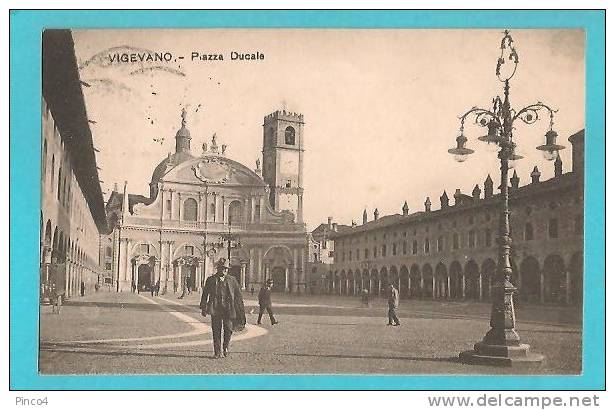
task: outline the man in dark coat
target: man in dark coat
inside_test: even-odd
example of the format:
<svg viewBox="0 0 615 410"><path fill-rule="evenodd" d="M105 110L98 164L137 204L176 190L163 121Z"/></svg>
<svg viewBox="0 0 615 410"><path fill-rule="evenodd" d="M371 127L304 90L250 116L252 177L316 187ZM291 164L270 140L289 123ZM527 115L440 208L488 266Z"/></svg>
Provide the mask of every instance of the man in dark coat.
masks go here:
<svg viewBox="0 0 615 410"><path fill-rule="evenodd" d="M227 275L228 271L228 267L226 259L222 258L217 263L216 274L207 278L204 286L200 304L201 311L203 316L210 314L214 349L214 358L221 358L221 352L224 357L228 356L228 351L232 333L234 329L240 330L244 328L246 322L244 305L240 287L236 279L232 275ZM221 350L222 329L224 332Z"/></svg>
<svg viewBox="0 0 615 410"><path fill-rule="evenodd" d="M279 323L275 318L272 311L271 291L273 284L273 280L269 279L264 287L260 289L258 297L259 301L259 313L257 322L260 326L262 317L266 309L272 325Z"/></svg>
<svg viewBox="0 0 615 410"><path fill-rule="evenodd" d="M399 294L397 289L392 285L394 284L389 284L388 295L388 321L389 319L388 325L400 326L399 320L396 314L396 309L399 305Z"/></svg>

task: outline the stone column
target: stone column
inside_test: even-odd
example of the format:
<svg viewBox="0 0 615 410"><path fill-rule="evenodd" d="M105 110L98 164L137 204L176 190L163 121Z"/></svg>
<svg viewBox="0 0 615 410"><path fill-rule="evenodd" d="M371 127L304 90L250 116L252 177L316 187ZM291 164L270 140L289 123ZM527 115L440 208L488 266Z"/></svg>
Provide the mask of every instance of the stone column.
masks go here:
<svg viewBox="0 0 615 410"><path fill-rule="evenodd" d="M204 217L205 213L203 209L203 205L202 194L200 191L198 194L198 198L197 217L197 221L199 224L203 222L204 222Z"/></svg>
<svg viewBox="0 0 615 410"><path fill-rule="evenodd" d="M482 273L479 273L479 279L478 283L479 289L479 301L482 301L483 297L482 279Z"/></svg>
<svg viewBox="0 0 615 410"><path fill-rule="evenodd" d="M407 297L408 299L411 298L412 294L412 289L411 284L412 286L411 276L409 272L408 277L408 290Z"/></svg>
<svg viewBox="0 0 615 410"><path fill-rule="evenodd" d="M225 206L225 197L223 196L221 196L221 223L225 224L228 220L228 218L226 214Z"/></svg>
<svg viewBox="0 0 615 410"><path fill-rule="evenodd" d="M246 288L246 264L244 263L241 264L240 279L240 285L242 290L245 290Z"/></svg>
<svg viewBox="0 0 615 410"><path fill-rule="evenodd" d="M243 217L243 224L248 224L249 222L249 210L248 205L249 207L248 198L244 198Z"/></svg>
<svg viewBox="0 0 615 410"><path fill-rule="evenodd" d="M209 266L211 262L211 257L206 254L205 253L204 259L202 277L201 281L203 285L208 276L210 276L209 270Z"/></svg>
<svg viewBox="0 0 615 410"><path fill-rule="evenodd" d="M247 283L250 287L253 286L254 280L255 269L254 252L253 248L248 249L249 259L249 266L247 278Z"/></svg>
<svg viewBox="0 0 615 410"><path fill-rule="evenodd" d="M168 244L168 248L169 256L168 263L167 284L167 291L170 291L174 289L173 285L174 277L173 255L173 249L174 245L173 241L169 241Z"/></svg>
<svg viewBox="0 0 615 410"><path fill-rule="evenodd" d="M493 272L490 276L489 274L488 283L488 294L489 298L491 298L492 290L492 282Z"/></svg>
<svg viewBox="0 0 615 410"><path fill-rule="evenodd" d="M451 299L451 282L450 275L447 275L447 295L448 299Z"/></svg>
<svg viewBox="0 0 615 410"><path fill-rule="evenodd" d="M263 257L261 248L257 248L256 253L257 253L256 258L256 265L257 267L256 278L259 284L259 286L262 285L263 281L263 261L262 259Z"/></svg>
<svg viewBox="0 0 615 410"><path fill-rule="evenodd" d="M181 221L182 221L183 217L182 214L183 206L183 202L181 193L179 193L177 194L178 198L178 220Z"/></svg>
<svg viewBox="0 0 615 410"><path fill-rule="evenodd" d="M161 220L164 219L165 219L166 210L165 197L165 189L162 187L161 186L160 193L160 200L161 206L160 204L161 210Z"/></svg>
<svg viewBox="0 0 615 410"><path fill-rule="evenodd" d="M289 269L287 266L285 269L285 292L289 292L290 288L289 287Z"/></svg>
<svg viewBox="0 0 615 410"><path fill-rule="evenodd" d="M195 269L194 289L192 290L197 291L198 291L200 287L200 279L201 275L202 265L201 263L197 263Z"/></svg>
<svg viewBox="0 0 615 410"><path fill-rule="evenodd" d="M160 277L160 272L159 265L157 262L154 266L153 273L154 276L153 280L154 285Z"/></svg>
<svg viewBox="0 0 615 410"><path fill-rule="evenodd" d="M126 262L125 266L129 266L131 263L129 252L130 252L131 244L131 242L128 238L126 241L126 248L127 250L124 255L125 255ZM128 276L128 271L126 273ZM127 277L126 279L128 279Z"/></svg>
<svg viewBox="0 0 615 410"><path fill-rule="evenodd" d="M300 253L300 264L301 270L299 276L300 277L299 282L303 283L304 285L304 293L308 294L306 275L306 259L307 257L305 248L301 248Z"/></svg>
<svg viewBox="0 0 615 410"><path fill-rule="evenodd" d="M545 284L544 271L541 270L539 273L540 277L540 299L541 303L544 303L545 301Z"/></svg>
<svg viewBox="0 0 615 410"><path fill-rule="evenodd" d="M117 277L119 284L119 291L122 291L124 286L123 282L125 282L126 278L126 268L127 270L125 254L127 253L126 239L122 237L119 241L119 271Z"/></svg>
<svg viewBox="0 0 615 410"><path fill-rule="evenodd" d="M465 290L465 272L462 276L462 299L466 300L465 299L466 297Z"/></svg>
<svg viewBox="0 0 615 410"><path fill-rule="evenodd" d="M432 298L435 299L436 299L436 283L435 274L432 274Z"/></svg>
<svg viewBox="0 0 615 410"><path fill-rule="evenodd" d="M566 304L570 304L571 298L571 286L570 275L570 271L566 269L565 272L565 300Z"/></svg>
<svg viewBox="0 0 615 410"><path fill-rule="evenodd" d="M173 220L175 217L175 190L171 189L169 189L171 202L171 210L169 219Z"/></svg>

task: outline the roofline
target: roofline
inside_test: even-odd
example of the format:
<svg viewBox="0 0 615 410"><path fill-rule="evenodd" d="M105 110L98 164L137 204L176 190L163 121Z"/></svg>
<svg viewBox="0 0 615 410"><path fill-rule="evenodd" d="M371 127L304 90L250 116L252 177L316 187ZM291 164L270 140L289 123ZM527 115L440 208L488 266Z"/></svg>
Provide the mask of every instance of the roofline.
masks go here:
<svg viewBox="0 0 615 410"><path fill-rule="evenodd" d="M340 232L336 232L330 236L333 238L338 238L351 236L355 234L375 231L393 226L439 217L445 213L449 214L466 211L473 208L477 208L487 206L499 206L499 199L501 194L498 193L486 198L481 198L477 201L471 201L457 205L453 205L435 210L427 211L418 211L406 216L395 214L380 217L379 220L385 218L395 216L400 216L397 218L393 218L379 225L369 224L376 221L370 221L366 224ZM553 190L567 189L576 185L578 180L573 172L568 172L559 177L550 179L533 184L531 183L515 189L509 189L510 201L528 196L544 194Z"/></svg>
<svg viewBox="0 0 615 410"><path fill-rule="evenodd" d="M71 31L66 29L45 29L42 34L42 91L43 97L55 120L61 136L70 154L70 159L73 170L99 232L107 232L107 225L105 207L98 175L91 131L89 127L85 103L78 71L72 35Z"/></svg>

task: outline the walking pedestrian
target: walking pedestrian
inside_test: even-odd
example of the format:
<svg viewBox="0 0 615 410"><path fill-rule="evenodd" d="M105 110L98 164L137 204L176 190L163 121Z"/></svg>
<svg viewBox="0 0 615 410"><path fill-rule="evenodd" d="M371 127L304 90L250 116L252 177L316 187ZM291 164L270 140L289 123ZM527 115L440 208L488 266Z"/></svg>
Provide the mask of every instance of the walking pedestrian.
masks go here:
<svg viewBox="0 0 615 410"><path fill-rule="evenodd" d="M50 294L51 292L52 313L59 314L62 306L63 290L57 288L56 284L52 284L51 287Z"/></svg>
<svg viewBox="0 0 615 410"><path fill-rule="evenodd" d="M81 297L85 296L85 284L82 280L80 286L80 291Z"/></svg>
<svg viewBox="0 0 615 410"><path fill-rule="evenodd" d="M160 286L160 279L158 279L155 285L155 296L159 296Z"/></svg>
<svg viewBox="0 0 615 410"><path fill-rule="evenodd" d="M362 300L362 302L365 307L369 307L369 292L367 289L363 289L361 298Z"/></svg>
<svg viewBox="0 0 615 410"><path fill-rule="evenodd" d="M250 291L251 295L253 296L255 292L254 286L252 284Z"/></svg>
<svg viewBox="0 0 615 410"><path fill-rule="evenodd" d="M155 282L152 282L150 285L150 293L152 297L154 296L155 292Z"/></svg>
<svg viewBox="0 0 615 410"><path fill-rule="evenodd" d="M271 324L274 325L279 323L275 318L273 314L272 308L271 295L271 290L274 283L272 279L269 279L264 287L260 289L258 297L259 303L259 313L257 321L257 324L261 325L261 320L263 315L266 310L268 314L270 319Z"/></svg>
<svg viewBox="0 0 615 410"><path fill-rule="evenodd" d="M396 314L396 309L399 305L399 294L397 289L392 285L394 284L389 284L388 307L388 321L389 319L388 325L400 326L400 322Z"/></svg>
<svg viewBox="0 0 615 410"><path fill-rule="evenodd" d="M240 287L236 279L232 276L228 274L228 266L225 258L221 258L218 262L216 268L216 274L207 278L204 286L200 304L202 316L211 315L211 321L214 352L214 358L217 359L222 356L227 357L229 353L229 346L232 334L234 329L240 329L244 327L246 322L245 317L245 311Z"/></svg>

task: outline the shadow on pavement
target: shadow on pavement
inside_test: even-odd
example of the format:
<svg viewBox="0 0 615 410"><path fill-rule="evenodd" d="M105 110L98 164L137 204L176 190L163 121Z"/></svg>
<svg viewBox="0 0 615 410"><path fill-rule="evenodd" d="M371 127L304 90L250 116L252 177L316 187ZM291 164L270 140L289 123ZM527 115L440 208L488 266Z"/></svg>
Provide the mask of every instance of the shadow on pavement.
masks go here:
<svg viewBox="0 0 615 410"><path fill-rule="evenodd" d="M69 301L64 304L64 306L77 307L91 307L98 308L123 309L142 311L154 311L167 312L171 311L180 312L190 312L194 310L194 308L188 305L180 306L180 305L160 303L159 304L145 303L108 302L94 301Z"/></svg>
<svg viewBox="0 0 615 410"><path fill-rule="evenodd" d="M69 353L91 355L112 356L119 357L123 356L138 357L152 357L213 359L212 353L195 353L194 350L180 351L172 351L166 350L163 352L144 349L137 351L132 350L128 351L119 349L111 350L82 350L73 348L80 346L79 344L71 344L72 348L66 344L62 347L57 344L53 344L57 347L42 345L40 351ZM440 362L459 363L458 357L422 357L402 356L380 355L362 355L340 354L323 354L301 353L266 353L242 351L237 351L233 350L230 354L238 354L291 357L301 357L333 359L365 359L426 362Z"/></svg>

